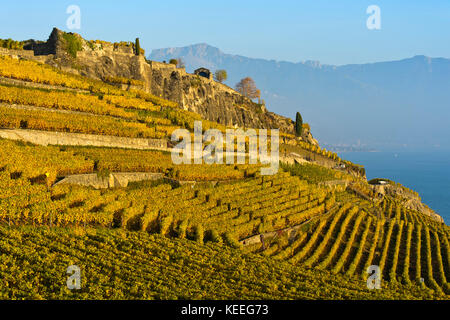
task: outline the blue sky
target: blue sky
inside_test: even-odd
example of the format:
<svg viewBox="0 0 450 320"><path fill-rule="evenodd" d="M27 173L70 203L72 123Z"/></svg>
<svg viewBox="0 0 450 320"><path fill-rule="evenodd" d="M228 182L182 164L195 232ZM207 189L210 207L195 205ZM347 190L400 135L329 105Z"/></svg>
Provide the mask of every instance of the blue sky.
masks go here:
<svg viewBox="0 0 450 320"><path fill-rule="evenodd" d="M361 63L401 59L421 54L433 57L450 57L450 0L391 0L387 1L375 0L304 1L294 0L278 1L252 0L206 1L186 0L156 1L113 1L99 0L83 1L79 0L61 1L3 1L1 5L0 38L12 38L20 40L32 38L46 40L53 26L67 31L66 22L69 15L65 12L68 6L74 4L81 8L81 30L73 30L88 39L100 39L110 41L133 40L140 36L141 45L149 54L151 49L186 45L204 42L220 48L224 52L259 58L290 61L317 60L327 64ZM381 10L381 30L367 30L366 25L368 5L378 5Z"/></svg>

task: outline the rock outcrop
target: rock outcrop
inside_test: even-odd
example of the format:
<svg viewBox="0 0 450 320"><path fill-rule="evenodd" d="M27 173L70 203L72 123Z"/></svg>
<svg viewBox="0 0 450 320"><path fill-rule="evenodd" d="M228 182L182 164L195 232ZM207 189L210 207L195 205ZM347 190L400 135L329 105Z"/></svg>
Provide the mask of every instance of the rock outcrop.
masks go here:
<svg viewBox="0 0 450 320"><path fill-rule="evenodd" d="M415 193L408 190L402 186L398 184L388 183L383 185L381 184L373 185L372 187L376 195L383 196L390 196L401 201L402 205L409 209L416 211L428 216L434 220L439 222L444 223L443 218L422 202L421 198Z"/></svg>
<svg viewBox="0 0 450 320"><path fill-rule="evenodd" d="M255 103L227 86L208 78L193 74L186 73L185 68L177 68L175 65L146 60L143 55L135 55L134 43L110 43L102 41L87 41L77 34L67 33L54 28L47 42L30 42L24 49L34 50L35 55L47 55L51 58L45 60L45 62L64 70L99 79L107 77L122 77L143 81L142 89L159 97L176 102L181 108L198 113L206 119L218 122L225 125L246 128L277 128L286 133L294 133L294 122L290 119L267 111L264 105ZM309 131L305 130L302 139L311 143L318 144Z"/></svg>

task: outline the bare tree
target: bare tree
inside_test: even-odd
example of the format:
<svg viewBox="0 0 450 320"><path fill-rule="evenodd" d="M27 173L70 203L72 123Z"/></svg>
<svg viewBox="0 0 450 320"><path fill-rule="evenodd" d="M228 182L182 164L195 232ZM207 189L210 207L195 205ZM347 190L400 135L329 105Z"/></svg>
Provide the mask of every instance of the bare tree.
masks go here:
<svg viewBox="0 0 450 320"><path fill-rule="evenodd" d="M236 90L243 95L249 98L249 99L253 99L260 98L260 90L258 89L257 88L255 83L253 79L249 77L246 77L236 84Z"/></svg>

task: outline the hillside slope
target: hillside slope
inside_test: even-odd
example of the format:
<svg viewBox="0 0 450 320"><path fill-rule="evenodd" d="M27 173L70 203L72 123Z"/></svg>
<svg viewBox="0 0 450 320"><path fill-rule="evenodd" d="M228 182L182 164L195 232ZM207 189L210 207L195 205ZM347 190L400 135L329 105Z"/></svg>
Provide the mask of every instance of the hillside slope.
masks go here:
<svg viewBox="0 0 450 320"><path fill-rule="evenodd" d="M406 288L387 287L373 292L366 289L364 281L355 280L307 269L255 255L246 255L234 249L218 244L200 245L192 241L169 239L156 235L103 230L55 229L21 227L12 229L0 226L1 241L0 258L1 299L245 299L422 299L433 299L433 295L417 290L411 291ZM69 264L79 265L81 268L82 290L68 290L66 286L66 269Z"/></svg>
<svg viewBox="0 0 450 320"><path fill-rule="evenodd" d="M146 60L143 54L135 55L134 42L109 43L104 41L87 41L77 34L67 33L54 28L47 42L34 42L24 44L24 50L31 51L46 63L59 68L93 78L111 81L115 79L125 78L137 80L131 84L123 83L121 87L141 89L156 96L176 102L183 109L195 112L201 115L206 119L230 126L261 128L278 128L284 132L293 134L293 120L267 111L265 106L255 103L227 86L207 78L187 73L183 68L177 68L171 64ZM305 138L312 142L312 138L305 133ZM78 48L71 52L72 47Z"/></svg>
<svg viewBox="0 0 450 320"><path fill-rule="evenodd" d="M0 250L1 296L7 298L125 298L129 299L208 298L405 298L448 299L450 266L449 229L438 217L418 212L416 207L406 206L403 192L380 192L366 181L363 168L339 158L336 154L285 133L281 137L280 154L281 166L277 174L265 177L260 174L261 164L221 164L175 165L171 159L169 137L175 128L185 128L192 134L194 121L201 120L204 128L215 128L223 132L226 127L138 88L133 89L66 72L32 60L22 59L11 53L0 57L0 134L9 138L0 140ZM77 295L68 293L59 277L73 263L79 264L86 276L83 290ZM366 265L378 264L382 272L382 291L366 290ZM189 289L180 282L180 271L195 280ZM121 174L151 177L135 181L118 181ZM126 78L120 82L138 86L143 84ZM25 138L32 135L40 137L34 145ZM125 144L111 147L111 141L121 141ZM96 189L91 182L106 182ZM95 146L86 144L93 139L100 143ZM105 273L97 271L100 264Z"/></svg>

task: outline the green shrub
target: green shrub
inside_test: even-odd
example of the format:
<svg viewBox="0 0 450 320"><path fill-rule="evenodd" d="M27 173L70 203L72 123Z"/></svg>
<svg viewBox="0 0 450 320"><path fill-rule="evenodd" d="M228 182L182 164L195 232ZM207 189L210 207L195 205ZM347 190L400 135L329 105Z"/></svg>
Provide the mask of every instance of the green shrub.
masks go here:
<svg viewBox="0 0 450 320"><path fill-rule="evenodd" d="M216 80L217 81L221 83L226 80L228 79L227 71L222 69L216 71L214 76Z"/></svg>
<svg viewBox="0 0 450 320"><path fill-rule="evenodd" d="M72 33L65 33L64 32L63 37L65 41L66 47L67 52L74 58L78 57L77 56L77 52L82 50L82 44L80 39Z"/></svg>
<svg viewBox="0 0 450 320"><path fill-rule="evenodd" d="M16 41L9 38L10 39L0 39L0 47L9 49L18 50L22 50L24 45L24 42L20 41Z"/></svg>

